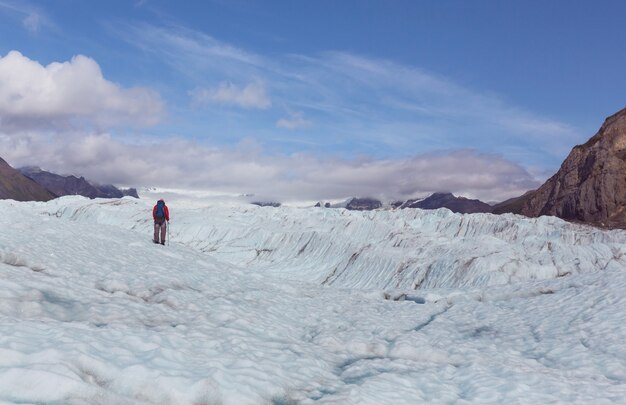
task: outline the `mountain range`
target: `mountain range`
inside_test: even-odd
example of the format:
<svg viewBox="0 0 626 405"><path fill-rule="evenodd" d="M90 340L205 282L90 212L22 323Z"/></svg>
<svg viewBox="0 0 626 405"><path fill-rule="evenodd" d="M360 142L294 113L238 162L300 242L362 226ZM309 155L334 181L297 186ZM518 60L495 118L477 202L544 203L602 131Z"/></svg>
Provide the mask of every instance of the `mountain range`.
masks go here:
<svg viewBox="0 0 626 405"><path fill-rule="evenodd" d="M7 162L0 158L0 199L11 199L19 201L47 201L64 195L80 195L90 198L120 198L124 196L139 198L136 189L119 189L112 185L100 185L91 183L83 177L77 177L72 175L64 176L42 170L38 167L25 167L18 170L10 166Z"/></svg>
<svg viewBox="0 0 626 405"><path fill-rule="evenodd" d="M432 209L447 208L456 213L469 213L492 212L492 206L481 201L456 196L451 193L437 192L428 197L421 199L410 199L406 201L396 201L386 204L379 200L374 198L364 197L358 197L352 198L341 204L334 204L317 202L316 207L337 208L344 208L348 210L359 211L382 209L405 209L409 208Z"/></svg>
<svg viewBox="0 0 626 405"><path fill-rule="evenodd" d="M119 189L112 185L100 185L91 183L83 177L77 177L72 175L64 176L46 171L34 166L30 166L18 169L22 174L30 178L53 193L58 196L71 195L81 195L90 198L120 198L124 196L130 196L138 198L137 192L135 188L125 189Z"/></svg>

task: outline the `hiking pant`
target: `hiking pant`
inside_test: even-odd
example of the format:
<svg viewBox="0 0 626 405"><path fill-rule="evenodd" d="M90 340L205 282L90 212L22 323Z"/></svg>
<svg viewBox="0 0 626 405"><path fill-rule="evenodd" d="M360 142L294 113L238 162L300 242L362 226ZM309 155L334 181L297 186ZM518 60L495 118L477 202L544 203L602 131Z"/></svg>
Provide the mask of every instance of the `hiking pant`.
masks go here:
<svg viewBox="0 0 626 405"><path fill-rule="evenodd" d="M154 224L154 239L153 237L154 242L159 243L159 242L163 244L165 243L166 233L167 224L165 220L166 219L157 219ZM159 233L160 235L160 240L159 237Z"/></svg>

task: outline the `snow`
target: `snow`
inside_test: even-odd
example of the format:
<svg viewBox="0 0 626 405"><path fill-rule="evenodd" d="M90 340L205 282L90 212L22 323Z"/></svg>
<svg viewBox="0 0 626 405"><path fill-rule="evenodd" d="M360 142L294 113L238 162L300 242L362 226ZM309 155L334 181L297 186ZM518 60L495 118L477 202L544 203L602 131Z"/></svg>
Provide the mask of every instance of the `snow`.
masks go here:
<svg viewBox="0 0 626 405"><path fill-rule="evenodd" d="M0 403L124 404L251 404L320 403L324 404L439 403L623 403L626 396L626 233L569 224L554 218L527 219L511 215L457 215L446 210L355 212L341 210L258 207L228 203L192 209L171 205L171 246L151 244L151 203L137 199L100 200L66 197L45 203L0 202L0 340Z"/></svg>

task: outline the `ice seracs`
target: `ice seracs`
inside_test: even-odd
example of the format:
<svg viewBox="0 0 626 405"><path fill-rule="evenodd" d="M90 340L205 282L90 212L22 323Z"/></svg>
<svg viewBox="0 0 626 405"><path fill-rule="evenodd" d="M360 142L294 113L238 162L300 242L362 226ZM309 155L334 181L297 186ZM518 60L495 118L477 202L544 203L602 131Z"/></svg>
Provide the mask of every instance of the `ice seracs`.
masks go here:
<svg viewBox="0 0 626 405"><path fill-rule="evenodd" d="M511 214L498 216L487 214L462 215L445 210L354 211L289 208L262 208L245 204L216 204L202 209L178 210L171 228L172 240L205 252L222 261L247 268L259 273L338 287L383 289L450 288L493 285L536 279L544 279L605 269L626 267L626 230L604 231L592 227L572 224L553 217L527 218ZM146 202L124 199L118 205L62 199L58 203L52 202L45 207L49 214L78 221L104 223L151 233L145 216Z"/></svg>

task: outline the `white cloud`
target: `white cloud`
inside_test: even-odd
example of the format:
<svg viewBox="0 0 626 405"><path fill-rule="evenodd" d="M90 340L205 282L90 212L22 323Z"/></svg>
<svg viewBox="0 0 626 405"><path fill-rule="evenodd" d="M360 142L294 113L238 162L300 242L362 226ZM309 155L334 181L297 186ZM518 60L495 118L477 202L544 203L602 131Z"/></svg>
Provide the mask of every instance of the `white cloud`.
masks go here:
<svg viewBox="0 0 626 405"><path fill-rule="evenodd" d="M301 112L295 112L290 114L289 113L289 117L279 119L276 124L278 128L282 128L286 129L293 130L308 128L312 126L312 122L304 118L304 114Z"/></svg>
<svg viewBox="0 0 626 405"><path fill-rule="evenodd" d="M266 109L271 106L271 101L268 96L264 85L260 82L251 83L243 87L239 87L229 82L222 82L215 88L199 88L190 92L193 104L213 104L235 106L243 108Z"/></svg>
<svg viewBox="0 0 626 405"><path fill-rule="evenodd" d="M146 126L155 124L160 121L164 113L164 104L157 92L146 88L125 88L104 78L99 66L93 59L80 55L73 57L70 61L61 63L56 62L45 66L24 56L16 51L12 51L0 59L0 128L18 130L34 127L56 128L69 126L73 124L85 124L106 127L121 125Z"/></svg>
<svg viewBox="0 0 626 405"><path fill-rule="evenodd" d="M34 34L38 33L40 28L41 22L41 18L39 14L37 13L31 13L24 18L22 22L25 28L30 32Z"/></svg>
<svg viewBox="0 0 626 405"><path fill-rule="evenodd" d="M23 27L32 34L37 34L42 27L54 28L54 25L44 11L40 8L22 1L20 2L16 2L5 0L0 0L0 11L10 15L22 23Z"/></svg>
<svg viewBox="0 0 626 405"><path fill-rule="evenodd" d="M263 58L218 40L202 32L191 30L178 26L171 26L161 27L149 24L135 23L108 25L111 35L118 35L123 40L140 49L147 54L158 54L158 61L174 68L177 72L194 80L200 82L207 78L207 71L218 71L224 73L221 78L236 78L235 82L245 82L251 77L259 77L249 72L262 67L265 63Z"/></svg>
<svg viewBox="0 0 626 405"><path fill-rule="evenodd" d="M523 168L498 156L482 154L469 150L417 155L410 158L385 160L324 158L303 154L290 155L265 154L260 147L252 142L245 142L238 147L217 149L184 139L171 139L157 142L146 139L135 140L133 144L115 138L107 134L75 134L51 136L33 132L19 136L0 133L0 142L3 146L2 157L14 166L39 165L46 169L60 173L73 173L100 182L131 186L149 186L187 188L198 190L211 190L236 194L251 193L258 197L286 202L290 201L338 199L353 196L366 196L389 200L423 196L438 191L450 191L456 194L491 201L498 201L515 196L538 186L538 182Z"/></svg>

